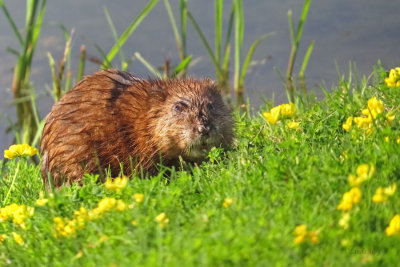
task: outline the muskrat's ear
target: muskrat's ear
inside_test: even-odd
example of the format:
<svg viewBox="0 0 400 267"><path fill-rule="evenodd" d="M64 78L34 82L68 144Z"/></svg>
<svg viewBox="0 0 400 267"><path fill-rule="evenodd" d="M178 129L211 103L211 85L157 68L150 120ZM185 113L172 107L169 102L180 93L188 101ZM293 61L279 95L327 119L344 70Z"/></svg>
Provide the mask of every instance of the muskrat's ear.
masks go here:
<svg viewBox="0 0 400 267"><path fill-rule="evenodd" d="M161 102L164 102L167 96L167 94L166 90L157 84L154 84L151 89L149 93L150 97L153 99L157 100Z"/></svg>

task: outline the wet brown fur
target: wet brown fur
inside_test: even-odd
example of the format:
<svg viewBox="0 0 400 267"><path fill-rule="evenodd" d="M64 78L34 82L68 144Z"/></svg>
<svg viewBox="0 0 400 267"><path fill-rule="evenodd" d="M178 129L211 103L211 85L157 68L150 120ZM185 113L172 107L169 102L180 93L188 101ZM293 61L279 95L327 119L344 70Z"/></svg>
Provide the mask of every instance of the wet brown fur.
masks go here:
<svg viewBox="0 0 400 267"><path fill-rule="evenodd" d="M211 80L145 80L137 78L128 73L114 70L98 72L85 78L55 104L46 120L41 143L42 163L41 169L43 180L47 187L49 176L55 186L61 186L64 182L69 183L80 181L84 173L102 173L109 167L113 176L118 175L123 163L125 173L129 175L140 168L146 171L152 170L161 158L164 165L174 165L180 156L189 161L199 161L204 157L199 151L204 149L208 150L213 146L227 147L232 142L232 120L231 113L223 102L218 90Z"/></svg>

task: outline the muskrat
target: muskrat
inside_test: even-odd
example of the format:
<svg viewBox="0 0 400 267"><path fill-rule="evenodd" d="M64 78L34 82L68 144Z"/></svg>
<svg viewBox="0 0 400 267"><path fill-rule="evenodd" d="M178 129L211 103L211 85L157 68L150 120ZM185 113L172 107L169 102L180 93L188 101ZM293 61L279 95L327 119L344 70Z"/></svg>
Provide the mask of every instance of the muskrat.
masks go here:
<svg viewBox="0 0 400 267"><path fill-rule="evenodd" d="M136 77L129 73L115 70L103 70L86 77L54 104L46 120L41 141L41 150L42 160L41 171L44 184L48 188L49 177L57 188L64 183L80 182L85 172L103 175L105 170L110 170L113 177L119 175L123 166L123 172L130 175L139 170L147 172L155 170L158 163L170 166L176 165L180 158L189 162L198 162L204 160L207 151L216 146L225 148L231 144L233 136L232 128L233 124L231 112L223 100L216 84L209 79L197 80L193 79L147 80Z"/></svg>

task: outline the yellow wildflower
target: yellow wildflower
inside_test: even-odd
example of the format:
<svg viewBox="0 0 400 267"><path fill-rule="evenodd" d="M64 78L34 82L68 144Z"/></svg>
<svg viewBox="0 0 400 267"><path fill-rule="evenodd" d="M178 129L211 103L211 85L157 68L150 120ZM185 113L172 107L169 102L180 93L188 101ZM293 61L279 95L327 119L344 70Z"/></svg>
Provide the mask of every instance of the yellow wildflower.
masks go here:
<svg viewBox="0 0 400 267"><path fill-rule="evenodd" d="M0 244L2 244L6 238L6 235L4 234L0 234Z"/></svg>
<svg viewBox="0 0 400 267"><path fill-rule="evenodd" d="M397 186L396 184L392 184L394 185L385 188L379 187L377 188L376 192L372 198L373 202L378 203L382 203L387 201L389 196L393 195L395 192L397 188Z"/></svg>
<svg viewBox="0 0 400 267"><path fill-rule="evenodd" d="M169 223L169 218L167 218L166 213L162 212L164 213L160 213L157 217L156 215L155 220L156 221L160 224L160 226L164 227L165 226Z"/></svg>
<svg viewBox="0 0 400 267"><path fill-rule="evenodd" d="M296 236L296 237L293 242L295 243L293 244L298 244L303 243L306 239L306 235L300 235Z"/></svg>
<svg viewBox="0 0 400 267"><path fill-rule="evenodd" d="M391 186L387 187L382 190L384 190L384 194L389 195L387 196L391 196L396 192L397 186L398 185L394 184Z"/></svg>
<svg viewBox="0 0 400 267"><path fill-rule="evenodd" d="M25 243L24 242L21 236L22 235L17 234L19 233L12 232L13 237L16 242L21 246Z"/></svg>
<svg viewBox="0 0 400 267"><path fill-rule="evenodd" d="M311 242L315 244L318 244L319 243L318 232L316 231L311 231L308 233L308 237Z"/></svg>
<svg viewBox="0 0 400 267"><path fill-rule="evenodd" d="M352 187L357 187L362 183L367 180L368 180L373 176L375 172L375 168L374 165L362 164L358 166L356 171L357 175L357 176L352 175L354 174L350 174L348 178L349 182Z"/></svg>
<svg viewBox="0 0 400 267"><path fill-rule="evenodd" d="M339 210L348 211L352 209L353 205L354 204L359 203L361 199L361 195L362 195L361 191L358 187L354 187L348 192L344 193L343 197L342 198L342 202L338 205L337 209Z"/></svg>
<svg viewBox="0 0 400 267"><path fill-rule="evenodd" d="M342 128L348 132L351 128L353 120L353 117L351 116L349 117L348 117L346 121L342 126Z"/></svg>
<svg viewBox="0 0 400 267"><path fill-rule="evenodd" d="M133 226L137 226L137 221L136 220L132 220L131 223Z"/></svg>
<svg viewBox="0 0 400 267"><path fill-rule="evenodd" d="M289 121L291 122L288 122L287 126L292 129L297 129L299 125L299 122Z"/></svg>
<svg viewBox="0 0 400 267"><path fill-rule="evenodd" d="M315 244L319 243L319 239L318 237L319 231L307 231L307 226L304 224L303 224L296 227L293 233L296 236L293 242L295 243L293 244L299 244L304 242L308 240L313 243Z"/></svg>
<svg viewBox="0 0 400 267"><path fill-rule="evenodd" d="M122 189L126 187L128 182L128 178L125 176L121 176L123 177L117 177L113 179L111 178L107 178L105 183L105 187L109 190L111 191L120 192L121 190Z"/></svg>
<svg viewBox="0 0 400 267"><path fill-rule="evenodd" d="M223 207L227 208L228 207L233 203L233 199L231 198L225 198L223 203Z"/></svg>
<svg viewBox="0 0 400 267"><path fill-rule="evenodd" d="M385 142L389 142L389 137L386 136L385 138Z"/></svg>
<svg viewBox="0 0 400 267"><path fill-rule="evenodd" d="M400 234L399 233L400 227L400 215L398 214L391 219L391 220L388 227L387 227L385 231L386 231L387 236L396 235Z"/></svg>
<svg viewBox="0 0 400 267"><path fill-rule="evenodd" d="M371 165L366 164L362 164L358 166L356 172L358 176L365 180L367 180L371 178L374 175L375 171L375 166L371 164Z"/></svg>
<svg viewBox="0 0 400 267"><path fill-rule="evenodd" d="M349 227L350 213L348 212L344 213L343 212L341 219L340 219L338 224L340 224L338 225L345 229L348 229Z"/></svg>
<svg viewBox="0 0 400 267"><path fill-rule="evenodd" d="M395 118L395 113L394 115L393 111L389 111L386 115L386 119L387 119L389 123L393 122Z"/></svg>
<svg viewBox="0 0 400 267"><path fill-rule="evenodd" d="M280 118L281 115L285 117L290 117L294 116L296 112L296 108L294 104L292 103L288 103L290 104L284 104L274 107L269 111L271 112L264 112L263 115L268 122L272 124L276 124Z"/></svg>
<svg viewBox="0 0 400 267"><path fill-rule="evenodd" d="M272 124L276 124L279 119L280 115L280 111L281 107L279 106L278 106L271 109L270 112L264 112L263 115L268 122Z"/></svg>
<svg viewBox="0 0 400 267"><path fill-rule="evenodd" d="M388 200L388 196L383 193L383 189L382 187L378 187L375 194L374 193L373 199L372 197L373 202L377 203L386 202Z"/></svg>
<svg viewBox="0 0 400 267"><path fill-rule="evenodd" d="M287 116L289 117L294 116L296 112L296 108L294 104L292 103L288 103L290 104L284 104L280 105L281 107L281 113L283 116Z"/></svg>
<svg viewBox="0 0 400 267"><path fill-rule="evenodd" d="M144 198L144 194L138 193L137 193L133 195L134 198L136 203L140 203L143 202Z"/></svg>
<svg viewBox="0 0 400 267"><path fill-rule="evenodd" d="M398 143L396 144L400 144L400 136L397 136L396 142Z"/></svg>
<svg viewBox="0 0 400 267"><path fill-rule="evenodd" d="M370 114L371 114L374 119L377 117L377 114L380 114L384 112L384 105L382 101L376 99L376 97L372 97L372 98L368 100L368 110Z"/></svg>
<svg viewBox="0 0 400 267"><path fill-rule="evenodd" d="M294 234L297 235L306 235L307 231L307 226L304 224L297 226L294 231Z"/></svg>
<svg viewBox="0 0 400 267"><path fill-rule="evenodd" d="M118 200L116 205L116 209L119 211L121 211L125 210L126 206L126 205L122 200Z"/></svg>
<svg viewBox="0 0 400 267"><path fill-rule="evenodd" d="M372 122L372 118L370 117L356 117L355 116L354 121L360 129L367 129L371 126Z"/></svg>
<svg viewBox="0 0 400 267"><path fill-rule="evenodd" d="M18 145L12 145L8 148L10 149L4 151L4 157L9 159L13 159L17 157L32 156L34 156L38 151L37 149L32 147L27 144L20 144Z"/></svg>
<svg viewBox="0 0 400 267"><path fill-rule="evenodd" d="M388 87L400 87L400 67L398 67L394 69L391 69L389 73L389 77L385 78L385 83L386 83Z"/></svg>
<svg viewBox="0 0 400 267"><path fill-rule="evenodd" d="M37 199L36 201L36 205L41 206L47 205L46 204L48 201L48 199L44 198L42 199Z"/></svg>
<svg viewBox="0 0 400 267"><path fill-rule="evenodd" d="M0 209L0 222L7 221L5 220L12 219L14 223L22 227L24 227L24 223L26 219L32 216L33 216L34 210L32 207L29 207L25 205L19 205L15 203L14 203Z"/></svg>

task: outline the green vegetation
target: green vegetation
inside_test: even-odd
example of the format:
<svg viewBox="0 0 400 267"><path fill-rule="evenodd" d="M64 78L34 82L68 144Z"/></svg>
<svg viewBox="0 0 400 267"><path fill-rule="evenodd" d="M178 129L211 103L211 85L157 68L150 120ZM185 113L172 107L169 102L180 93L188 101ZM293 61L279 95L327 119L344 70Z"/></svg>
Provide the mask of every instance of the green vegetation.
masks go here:
<svg viewBox="0 0 400 267"><path fill-rule="evenodd" d="M74 185L42 194L43 186L38 167L23 158L0 163L0 195L2 200L10 192L7 202L2 204L0 231L4 239L0 247L0 265L27 266L59 265L64 266L110 265L125 266L291 266L295 265L328 266L366 265L395 266L398 262L399 227L390 222L399 212L400 197L394 185L399 186L400 164L400 118L392 114L398 114L400 105L400 89L386 85L398 76L383 81L387 74L381 67L377 67L370 80L363 79L358 85L341 78L340 86L321 101L300 99L296 108L282 106L277 122L270 124L260 113L250 117L245 113L236 113L236 143L229 151L214 149L209 153L209 161L185 171L179 170L166 174L163 166L159 175L148 180L142 180L135 177L125 185L123 179L97 184L95 176L87 175L82 186ZM364 110L367 104L373 118L366 128L359 127L357 117L368 120ZM345 197L345 192L358 191L361 195L353 194L350 199ZM351 127L345 126L349 116L355 117ZM5 212L5 206L16 203L7 209L20 212ZM367 163L367 171L357 168ZM389 188L377 194L378 187ZM273 111L266 105L261 111ZM11 187L17 168L19 172Z"/></svg>
<svg viewBox="0 0 400 267"><path fill-rule="evenodd" d="M338 87L320 101L306 95L295 94L296 85L292 72L311 0L306 0L296 32L290 11L288 15L292 46L285 82L291 103L274 107L269 103L253 116L247 111L235 112L235 143L230 150L212 149L207 162L181 170L169 169L162 165L158 175L149 179L131 178L130 182L123 177L99 184L95 175L85 175L82 187L76 184L44 192L40 169L30 157L38 152L27 145L10 147L3 155L7 160L0 161L0 265L23 266L237 266L332 266L363 265L396 266L399 260L398 249L400 230L400 197L398 193L400 170L400 67L387 73L380 64L368 79L355 83L350 72L348 80L341 78ZM215 0L215 42L214 51L187 6L187 0L179 0L179 26L168 0L163 1L170 20L181 62L172 69L167 61L162 72L152 65L137 52L127 59L120 48L159 1L151 0L120 36L117 32L108 11L104 10L115 44L108 53L96 46L102 57L100 64L105 68L111 67L114 59L118 54L123 71L136 59L142 63L154 74L163 78L185 76L193 57L187 49L187 21L193 25L214 65L217 79L221 86L229 86L231 47L234 55L233 86L238 96L242 94L248 64L257 45L269 35L260 36L253 44L242 62L243 18L242 0L233 0L226 32L222 30L223 0ZM21 46L21 52L9 49L18 57L13 85L18 120L14 129L17 143L39 144L43 123L36 110L34 86L29 79L31 63L42 24L46 1L27 0L25 36L19 31L4 3L0 0L0 6ZM63 58L57 67L52 55L48 54L52 77L53 97L56 102L72 85L83 77L86 49L82 47L78 74L75 80L70 75L70 45L73 33L63 28L66 44ZM313 44L307 51L298 75L301 84Z"/></svg>

